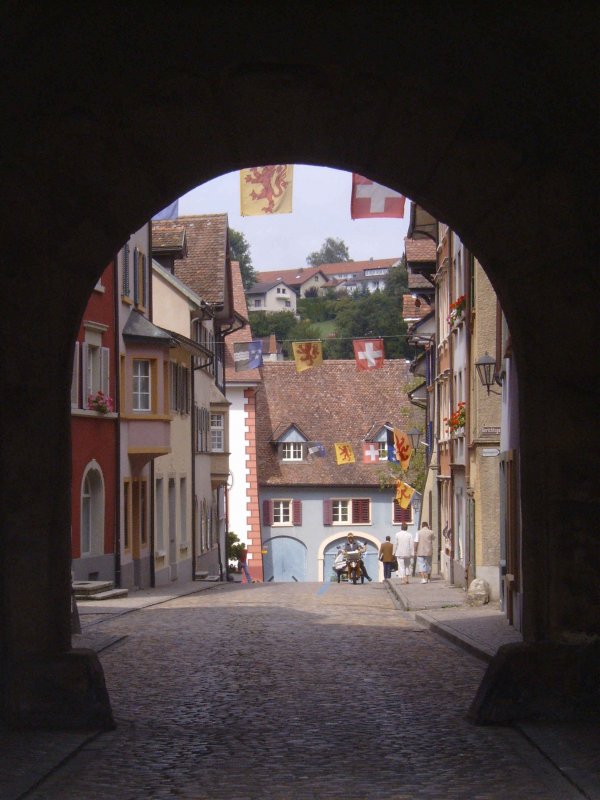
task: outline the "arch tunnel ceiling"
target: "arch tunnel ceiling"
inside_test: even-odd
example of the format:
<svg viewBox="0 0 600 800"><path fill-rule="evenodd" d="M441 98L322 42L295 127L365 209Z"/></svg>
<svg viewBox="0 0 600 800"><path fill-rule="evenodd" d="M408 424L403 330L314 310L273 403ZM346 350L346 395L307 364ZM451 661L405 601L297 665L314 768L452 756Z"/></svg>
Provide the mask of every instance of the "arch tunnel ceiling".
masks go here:
<svg viewBox="0 0 600 800"><path fill-rule="evenodd" d="M585 263L596 244L594 213L595 184L588 168L595 158L593 44L583 11L576 19L566 11L513 11L509 20L501 9L463 16L450 9L399 9L397 4L379 4L377 12L357 3L346 14L309 3L279 19L239 6L231 19L224 10L152 9L44 10L3 13L4 62L12 67L0 90L6 108L19 107L5 138L4 153L12 212L39 236L26 236L3 215L0 228L5 247L25 250L30 258L71 273L74 293L80 280L82 299L120 244L151 215L194 186L225 172L261 163L306 163L357 171L401 191L453 227L486 267L518 339L544 321L542 310L525 307L529 292L540 292L540 263L551 281L558 281L567 258ZM585 290L583 277L573 272L570 292Z"/></svg>

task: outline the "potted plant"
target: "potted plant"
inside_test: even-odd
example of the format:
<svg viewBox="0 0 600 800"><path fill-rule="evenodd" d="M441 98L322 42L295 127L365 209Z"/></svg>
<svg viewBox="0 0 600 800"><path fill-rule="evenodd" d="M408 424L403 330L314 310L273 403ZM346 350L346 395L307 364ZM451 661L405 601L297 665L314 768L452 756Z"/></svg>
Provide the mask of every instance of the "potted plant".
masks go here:
<svg viewBox="0 0 600 800"><path fill-rule="evenodd" d="M448 323L452 326L458 323L463 318L466 305L466 296L463 294L450 304L450 312L448 318Z"/></svg>
<svg viewBox="0 0 600 800"><path fill-rule="evenodd" d="M101 391L103 390L99 390L94 394L90 394L88 397L87 408L101 414L106 414L113 411L114 407L112 398Z"/></svg>
<svg viewBox="0 0 600 800"><path fill-rule="evenodd" d="M464 428L466 421L466 406L465 402L459 402L456 409L449 418L444 418L444 420L451 433L455 433Z"/></svg>
<svg viewBox="0 0 600 800"><path fill-rule="evenodd" d="M243 549L243 544L235 533L230 531L226 533L226 553L228 568L228 572L232 573L240 573L241 569L238 565L240 556Z"/></svg>

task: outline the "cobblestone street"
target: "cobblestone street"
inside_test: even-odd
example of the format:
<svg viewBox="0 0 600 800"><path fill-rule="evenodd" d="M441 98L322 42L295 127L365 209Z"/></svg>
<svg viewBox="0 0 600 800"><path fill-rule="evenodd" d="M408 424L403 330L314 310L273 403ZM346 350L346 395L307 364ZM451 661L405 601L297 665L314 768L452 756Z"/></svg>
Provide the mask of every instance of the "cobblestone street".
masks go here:
<svg viewBox="0 0 600 800"><path fill-rule="evenodd" d="M486 665L417 625L409 613L399 610L385 585L297 584L221 585L96 624L106 636L125 637L100 654L118 726L115 731L90 738L80 750L24 797L35 800L324 800L328 798L406 800L414 798L487 800L514 797L563 800L582 796L518 730L510 727L476 727L465 721L465 714Z"/></svg>

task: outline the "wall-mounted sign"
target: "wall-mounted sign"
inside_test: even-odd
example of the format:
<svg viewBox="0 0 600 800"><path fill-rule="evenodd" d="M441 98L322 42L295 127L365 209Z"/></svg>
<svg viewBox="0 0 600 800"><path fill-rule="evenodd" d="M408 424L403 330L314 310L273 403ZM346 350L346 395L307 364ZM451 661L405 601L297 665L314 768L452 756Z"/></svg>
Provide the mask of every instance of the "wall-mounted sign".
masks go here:
<svg viewBox="0 0 600 800"><path fill-rule="evenodd" d="M481 433L481 437L488 436L500 436L501 430L500 426L482 426Z"/></svg>
<svg viewBox="0 0 600 800"><path fill-rule="evenodd" d="M484 457L493 457L498 456L500 452L498 448L483 448L480 454Z"/></svg>

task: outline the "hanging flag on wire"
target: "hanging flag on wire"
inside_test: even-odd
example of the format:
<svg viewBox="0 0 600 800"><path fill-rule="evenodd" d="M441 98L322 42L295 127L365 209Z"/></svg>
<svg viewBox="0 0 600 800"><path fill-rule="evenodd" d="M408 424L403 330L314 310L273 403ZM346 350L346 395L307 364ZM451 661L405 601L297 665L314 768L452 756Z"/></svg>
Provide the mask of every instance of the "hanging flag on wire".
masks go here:
<svg viewBox="0 0 600 800"><path fill-rule="evenodd" d="M405 197L398 192L376 183L357 174L353 173L352 178L351 213L351 219L370 218L404 218Z"/></svg>
<svg viewBox="0 0 600 800"><path fill-rule="evenodd" d="M263 365L262 344L262 340L254 340L250 342L238 343L234 343L234 364L236 372L243 370L258 368Z"/></svg>
<svg viewBox="0 0 600 800"><path fill-rule="evenodd" d="M293 165L271 165L240 170L240 216L266 215L292 212Z"/></svg>
<svg viewBox="0 0 600 800"><path fill-rule="evenodd" d="M325 446L321 443L314 443L308 447L308 454L319 457L323 457L326 455L326 451Z"/></svg>
<svg viewBox="0 0 600 800"><path fill-rule="evenodd" d="M347 443L335 443L336 463L339 465L344 464L355 463L355 458L351 444Z"/></svg>
<svg viewBox="0 0 600 800"><path fill-rule="evenodd" d="M297 372L301 372L321 364L323 360L322 345L320 341L308 341L306 342L292 342L292 348Z"/></svg>
<svg viewBox="0 0 600 800"><path fill-rule="evenodd" d="M384 343L382 338L377 339L368 339L354 340L353 344L357 370L364 371L382 368L384 361Z"/></svg>
<svg viewBox="0 0 600 800"><path fill-rule="evenodd" d="M411 499L415 491L416 490L400 480L396 481L396 491L395 498L402 509L407 509L410 504Z"/></svg>
<svg viewBox="0 0 600 800"><path fill-rule="evenodd" d="M375 463L379 462L379 446L378 442L363 442L363 463Z"/></svg>
<svg viewBox="0 0 600 800"><path fill-rule="evenodd" d="M152 220L158 221L159 220L173 220L178 218L178 199L157 214L152 217Z"/></svg>
<svg viewBox="0 0 600 800"><path fill-rule="evenodd" d="M388 461L398 463L400 463L403 470L407 470L410 464L410 460L413 449L408 436L404 433L395 428L387 428Z"/></svg>

